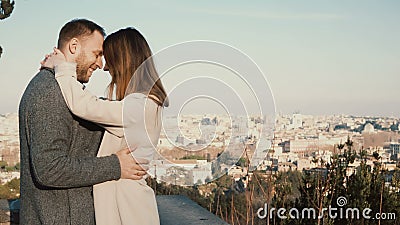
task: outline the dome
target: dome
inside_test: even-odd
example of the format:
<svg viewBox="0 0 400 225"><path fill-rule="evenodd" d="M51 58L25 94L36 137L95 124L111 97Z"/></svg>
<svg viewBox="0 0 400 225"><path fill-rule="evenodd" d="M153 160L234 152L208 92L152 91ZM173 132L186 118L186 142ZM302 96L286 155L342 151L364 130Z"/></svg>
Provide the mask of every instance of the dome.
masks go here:
<svg viewBox="0 0 400 225"><path fill-rule="evenodd" d="M363 133L374 133L375 129L374 131L374 126L372 124L368 123L367 123L364 128Z"/></svg>

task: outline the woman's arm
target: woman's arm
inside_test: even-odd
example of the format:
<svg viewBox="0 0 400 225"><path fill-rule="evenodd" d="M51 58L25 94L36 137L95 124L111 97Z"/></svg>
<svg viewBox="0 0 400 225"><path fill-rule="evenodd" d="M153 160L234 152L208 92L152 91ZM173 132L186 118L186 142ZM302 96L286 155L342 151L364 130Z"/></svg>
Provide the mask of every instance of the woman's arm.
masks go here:
<svg viewBox="0 0 400 225"><path fill-rule="evenodd" d="M68 107L72 112L74 114L84 119L97 123L101 125L110 132L117 136L123 136L123 118L123 101L110 101L102 100L89 92L88 90L84 89L82 84L77 81L76 76L76 63L63 62L55 67L55 77L61 89L63 96Z"/></svg>

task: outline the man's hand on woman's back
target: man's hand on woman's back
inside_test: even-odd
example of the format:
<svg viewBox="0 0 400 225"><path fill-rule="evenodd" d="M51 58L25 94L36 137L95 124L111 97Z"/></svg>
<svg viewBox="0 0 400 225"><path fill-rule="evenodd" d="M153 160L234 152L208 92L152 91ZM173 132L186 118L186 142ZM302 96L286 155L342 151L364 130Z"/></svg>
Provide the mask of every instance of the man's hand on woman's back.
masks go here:
<svg viewBox="0 0 400 225"><path fill-rule="evenodd" d="M121 171L121 179L126 179L139 180L143 178L143 176L147 174L148 166L145 165L150 164L148 160L136 158L136 160L131 154L131 150L129 149L125 149L118 151L116 154L118 157L120 163Z"/></svg>

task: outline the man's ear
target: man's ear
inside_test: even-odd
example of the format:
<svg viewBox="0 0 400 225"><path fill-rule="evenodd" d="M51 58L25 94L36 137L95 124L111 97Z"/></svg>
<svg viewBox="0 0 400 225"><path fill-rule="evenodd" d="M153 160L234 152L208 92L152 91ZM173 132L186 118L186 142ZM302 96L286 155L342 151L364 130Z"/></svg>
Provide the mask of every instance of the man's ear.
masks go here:
<svg viewBox="0 0 400 225"><path fill-rule="evenodd" d="M80 44L78 39L76 38L72 38L69 42L68 47L68 51L73 55L79 53L80 49Z"/></svg>

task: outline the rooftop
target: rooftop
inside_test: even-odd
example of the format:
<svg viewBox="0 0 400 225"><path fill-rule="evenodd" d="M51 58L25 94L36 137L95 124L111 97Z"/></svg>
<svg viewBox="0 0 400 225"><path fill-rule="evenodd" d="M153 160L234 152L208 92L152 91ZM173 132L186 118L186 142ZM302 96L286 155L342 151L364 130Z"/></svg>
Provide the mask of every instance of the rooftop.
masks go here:
<svg viewBox="0 0 400 225"><path fill-rule="evenodd" d="M193 201L188 198L184 196L178 195L159 195L156 196L160 219L161 225L226 225L228 224L215 215L211 213ZM18 210L19 208L19 202L4 200L6 199L0 199L0 224L8 224L12 221L17 222L17 223L10 223L12 224L18 224L18 222L18 218L14 218L19 214L11 213L10 215L10 209ZM13 209L17 207L18 209Z"/></svg>

